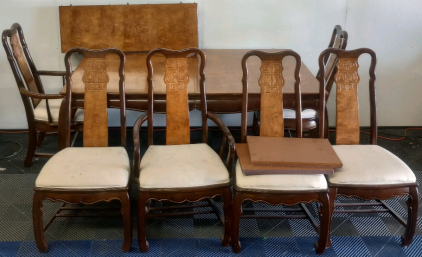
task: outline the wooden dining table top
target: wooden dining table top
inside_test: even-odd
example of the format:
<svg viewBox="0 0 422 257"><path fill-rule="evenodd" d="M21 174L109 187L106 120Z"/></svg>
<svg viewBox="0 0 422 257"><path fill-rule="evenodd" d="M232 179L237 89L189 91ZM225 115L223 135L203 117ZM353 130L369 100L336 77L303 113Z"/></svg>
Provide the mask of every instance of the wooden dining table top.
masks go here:
<svg viewBox="0 0 422 257"><path fill-rule="evenodd" d="M206 56L205 81L206 93L217 97L227 95L242 95L242 79L243 73L241 65L242 57L250 50L246 49L202 49ZM125 76L125 91L127 96L146 98L148 93L146 57L148 53L126 53ZM154 70L154 94L165 94L166 90L166 86L163 79L164 78L166 57L162 56L157 56L152 58ZM109 96L118 95L118 71L119 59L117 55L108 55L106 58L109 81L107 88ZM301 88L302 94L319 94L319 82L306 66L302 63L300 74L301 78ZM258 80L260 75L260 66L261 62L258 57L250 57L247 64L249 72L248 81L250 94L260 94L260 88L258 84ZM283 93L290 94L294 94L294 84L295 82L293 74L295 66L295 59L292 57L286 57L283 61L283 75L285 82L283 89ZM188 88L189 95L194 95L199 94L198 58L194 57L188 60L189 79ZM73 72L72 79L72 92L76 95L82 95L84 92L85 85L82 81L82 77L84 72L84 58ZM281 50L263 50L263 51L274 52ZM61 94L65 94L65 87L61 90Z"/></svg>

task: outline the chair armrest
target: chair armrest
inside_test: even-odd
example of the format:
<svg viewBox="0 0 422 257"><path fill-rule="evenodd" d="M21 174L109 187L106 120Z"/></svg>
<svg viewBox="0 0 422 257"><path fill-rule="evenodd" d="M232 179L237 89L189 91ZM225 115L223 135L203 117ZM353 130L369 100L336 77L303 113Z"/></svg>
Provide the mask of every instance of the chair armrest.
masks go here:
<svg viewBox="0 0 422 257"><path fill-rule="evenodd" d="M52 71L38 70L38 75L55 76L66 76L66 71Z"/></svg>
<svg viewBox="0 0 422 257"><path fill-rule="evenodd" d="M50 94L36 93L26 90L26 89L21 87L19 90L20 90L20 93L24 95L32 98L41 99L60 99L65 97L65 95L57 94Z"/></svg>
<svg viewBox="0 0 422 257"><path fill-rule="evenodd" d="M217 116L213 113L212 112L208 112L206 117L215 122L222 132L223 132L224 136L222 144L220 151L220 156L223 161L225 144L228 140L229 147L229 150L228 155L226 161L226 166L229 171L231 171L235 155L235 141L233 137L225 123Z"/></svg>
<svg viewBox="0 0 422 257"><path fill-rule="evenodd" d="M141 115L136 121L133 128L133 132L134 152L134 173L132 179L134 181L139 184L140 166L141 157L140 154L140 144L141 146L139 135L139 131L141 127L142 124L146 121L147 121L147 113Z"/></svg>

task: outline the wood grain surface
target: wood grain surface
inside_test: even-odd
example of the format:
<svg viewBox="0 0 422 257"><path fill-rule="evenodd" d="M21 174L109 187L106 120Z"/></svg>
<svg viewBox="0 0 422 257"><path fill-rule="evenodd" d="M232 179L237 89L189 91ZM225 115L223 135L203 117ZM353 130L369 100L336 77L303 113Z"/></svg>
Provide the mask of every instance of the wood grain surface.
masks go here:
<svg viewBox="0 0 422 257"><path fill-rule="evenodd" d="M104 5L82 6L59 6L61 41L61 49L63 53L76 46L93 49L98 49L110 47L116 47L126 52L135 51L149 51L156 48L165 48L178 50L190 47L198 47L197 4L158 4L136 5Z"/></svg>
<svg viewBox="0 0 422 257"><path fill-rule="evenodd" d="M243 174L248 175L260 175L283 174L332 174L335 172L332 168L330 169L314 167L314 168L299 167L283 166L257 165L252 165L251 162L248 144L242 143L238 143L240 144L236 144L236 152L239 159Z"/></svg>
<svg viewBox="0 0 422 257"><path fill-rule="evenodd" d="M188 102L188 94L187 85L189 80L188 69L188 63L187 58L167 58L166 67L166 73L164 79L167 87L166 96L166 145L190 144L190 139L189 113Z"/></svg>
<svg viewBox="0 0 422 257"><path fill-rule="evenodd" d="M338 71L335 77L335 81L337 85L336 108L337 108L336 115L336 144L346 145L359 144L360 142L359 114L357 85L360 79L358 73L358 58L339 58L337 66Z"/></svg>
<svg viewBox="0 0 422 257"><path fill-rule="evenodd" d="M259 80L259 84L261 88L261 103L260 114L261 118L260 129L260 136L273 137L284 137L283 110L283 94L282 90L284 83L282 75L283 68L280 61L268 60L263 60L260 68L261 74Z"/></svg>
<svg viewBox="0 0 422 257"><path fill-rule="evenodd" d="M148 91L147 77L148 73L146 65L146 54L126 54L125 73L125 91L127 95L147 95ZM106 55L107 68L107 72L109 76L110 82L107 90L108 94L119 96L119 91L118 87L119 78L118 69L120 62L119 56L112 54ZM154 56L152 60L154 67L154 93L159 94L166 94L166 85L163 78L164 78L166 66L166 58L163 56ZM198 58L188 58L188 67L190 78L188 85L188 90L189 94L199 93L199 89L197 76L198 72ZM73 73L72 80L72 92L75 94L83 94L85 87L82 78L84 71L84 58ZM65 87L61 90L61 94L66 94Z"/></svg>
<svg viewBox="0 0 422 257"><path fill-rule="evenodd" d="M207 78L206 82L207 90L207 94L242 94L242 75L241 61L243 57L251 49L204 49L203 51L207 57L207 63L206 72ZM255 56L251 56L247 61L249 75L248 82L248 92L251 94L259 94L261 91L258 81L260 77L260 72L261 60ZM295 81L294 74L295 66L296 62L294 57L290 56L286 56L283 60L282 64L283 68L282 74L284 81L283 93L293 94ZM319 82L307 67L302 63L300 74L301 78L301 88L302 94L319 94ZM283 49L262 49L266 52L278 52Z"/></svg>
<svg viewBox="0 0 422 257"><path fill-rule="evenodd" d="M107 64L106 63L105 58L86 58L84 64L84 69L85 71L82 79L85 84L84 107L83 147L108 147L108 127L107 104L107 83L110 81L106 71Z"/></svg>
<svg viewBox="0 0 422 257"><path fill-rule="evenodd" d="M242 94L242 88L241 77L242 79L241 59L249 49L207 49L203 50L207 57L207 65L205 71L207 77L206 82L206 91L207 95ZM147 95L148 89L147 81L146 54L126 54L125 77L126 75L125 88L127 95ZM302 95L319 93L319 82L306 66L302 62L301 71L301 87ZM118 75L119 58L113 54L106 57L107 65L107 71L110 77L110 85L107 89L108 93L114 95L118 95ZM249 93L254 94L259 94L261 89L258 83L260 75L259 67L261 66L261 61L256 57L251 57L248 62L248 66L250 71L249 78ZM283 93L294 94L294 78L293 74L295 66L295 59L292 57L286 57L283 61L283 75L285 82L283 89ZM188 66L190 78L188 85L188 90L189 94L199 94L198 67L198 58L188 58ZM83 94L84 90L84 85L81 80L83 73L83 60L74 72L73 77L72 91L76 94ZM164 77L166 60L165 56L154 56L152 60L154 65L154 77L160 78ZM154 92L157 94L165 94L166 90L166 85L162 79L154 79ZM65 94L65 88L61 90L61 94Z"/></svg>
<svg viewBox="0 0 422 257"><path fill-rule="evenodd" d="M40 93L38 89L31 71L26 60L21 46L17 34L15 34L10 37L10 44L12 48L13 54L18 63L19 69L24 80L27 86L29 91L36 93ZM32 98L31 99L34 105L34 107L36 107L42 99Z"/></svg>
<svg viewBox="0 0 422 257"><path fill-rule="evenodd" d="M300 167L317 168L338 168L342 167L342 163L334 151L328 139L312 138L295 138L275 137L247 136L247 144L249 148L250 156L252 165L274 165Z"/></svg>

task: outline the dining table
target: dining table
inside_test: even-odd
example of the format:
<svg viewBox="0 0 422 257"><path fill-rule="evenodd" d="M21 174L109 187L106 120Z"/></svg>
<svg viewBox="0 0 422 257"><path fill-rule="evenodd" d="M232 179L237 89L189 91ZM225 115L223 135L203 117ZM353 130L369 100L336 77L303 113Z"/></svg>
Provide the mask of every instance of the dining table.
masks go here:
<svg viewBox="0 0 422 257"><path fill-rule="evenodd" d="M243 57L250 49L200 49L206 54L205 81L205 87L208 111L215 113L242 113L242 78L243 74L241 63ZM134 110L143 112L147 111L148 93L148 87L147 78L148 74L146 62L147 52L125 52L126 60L124 71L125 75L125 84L126 106L127 110ZM319 82L307 67L302 63L300 73L301 83L302 109L314 109L318 111L319 93ZM166 57L158 56L152 59L154 66L154 112L165 113L166 86L164 80ZM261 60L257 57L250 57L247 63L248 69L248 90L249 96L248 111L258 111L260 107L260 95L261 89L258 83L260 71ZM114 55L108 55L106 59L109 81L107 87L107 94L108 108L119 108L118 73L119 57ZM294 57L286 57L283 61L283 76L285 83L283 87L283 108L295 109L294 85L295 81L293 74L296 63ZM198 65L199 61L197 56L188 59L189 83L188 82L189 110L200 109L199 84ZM85 59L83 58L72 74L72 98L76 107L83 108L85 85L82 80ZM69 120L64 119L66 97L61 106L59 121L59 150L70 145L70 133L63 133L68 130L60 128L70 127ZM273 52L281 51L283 49L262 49L262 51ZM60 93L66 95L66 85Z"/></svg>

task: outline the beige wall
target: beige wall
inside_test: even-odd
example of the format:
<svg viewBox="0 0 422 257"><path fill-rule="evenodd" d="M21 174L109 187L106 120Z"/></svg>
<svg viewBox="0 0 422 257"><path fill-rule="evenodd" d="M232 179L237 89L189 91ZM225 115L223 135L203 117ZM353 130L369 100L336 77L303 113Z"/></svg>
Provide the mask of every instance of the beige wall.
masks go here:
<svg viewBox="0 0 422 257"><path fill-rule="evenodd" d="M327 46L334 25L339 24L349 33L348 49L363 47L371 48L378 54L377 77L378 117L380 126L422 126L422 118L419 99L422 94L422 16L419 12L422 8L422 1L413 0L401 1L373 0L301 0L295 1L277 0L196 0L183 2L198 2L198 14L199 42L200 48L292 48L300 54L304 62L315 75L317 71L317 59L321 51ZM22 25L33 58L39 70L64 70L63 55L60 51L60 42L58 6L63 5L116 4L126 4L128 1L110 0L106 1L100 0L69 1L57 0L0 0L0 29L7 29L16 21ZM0 49L0 129L22 129L27 127L24 109L9 65L4 51ZM43 79L47 92L56 92L60 86L60 79ZM369 125L368 116L369 112L367 103L360 103L362 125ZM240 115L224 115L224 120L230 125L240 125ZM335 98L330 98L329 104L330 122L334 126ZM177 3L181 1L153 1L129 1L129 4L164 3ZM139 113L129 112L128 125L132 125ZM360 59L362 71L367 68L368 57ZM117 113L113 112L114 118L110 120L110 125L118 125ZM359 94L362 99L367 99L367 91L365 87ZM367 70L361 75L361 84L367 81ZM193 125L199 125L198 112L192 121ZM166 120L162 118L157 120L157 125L163 125Z"/></svg>

